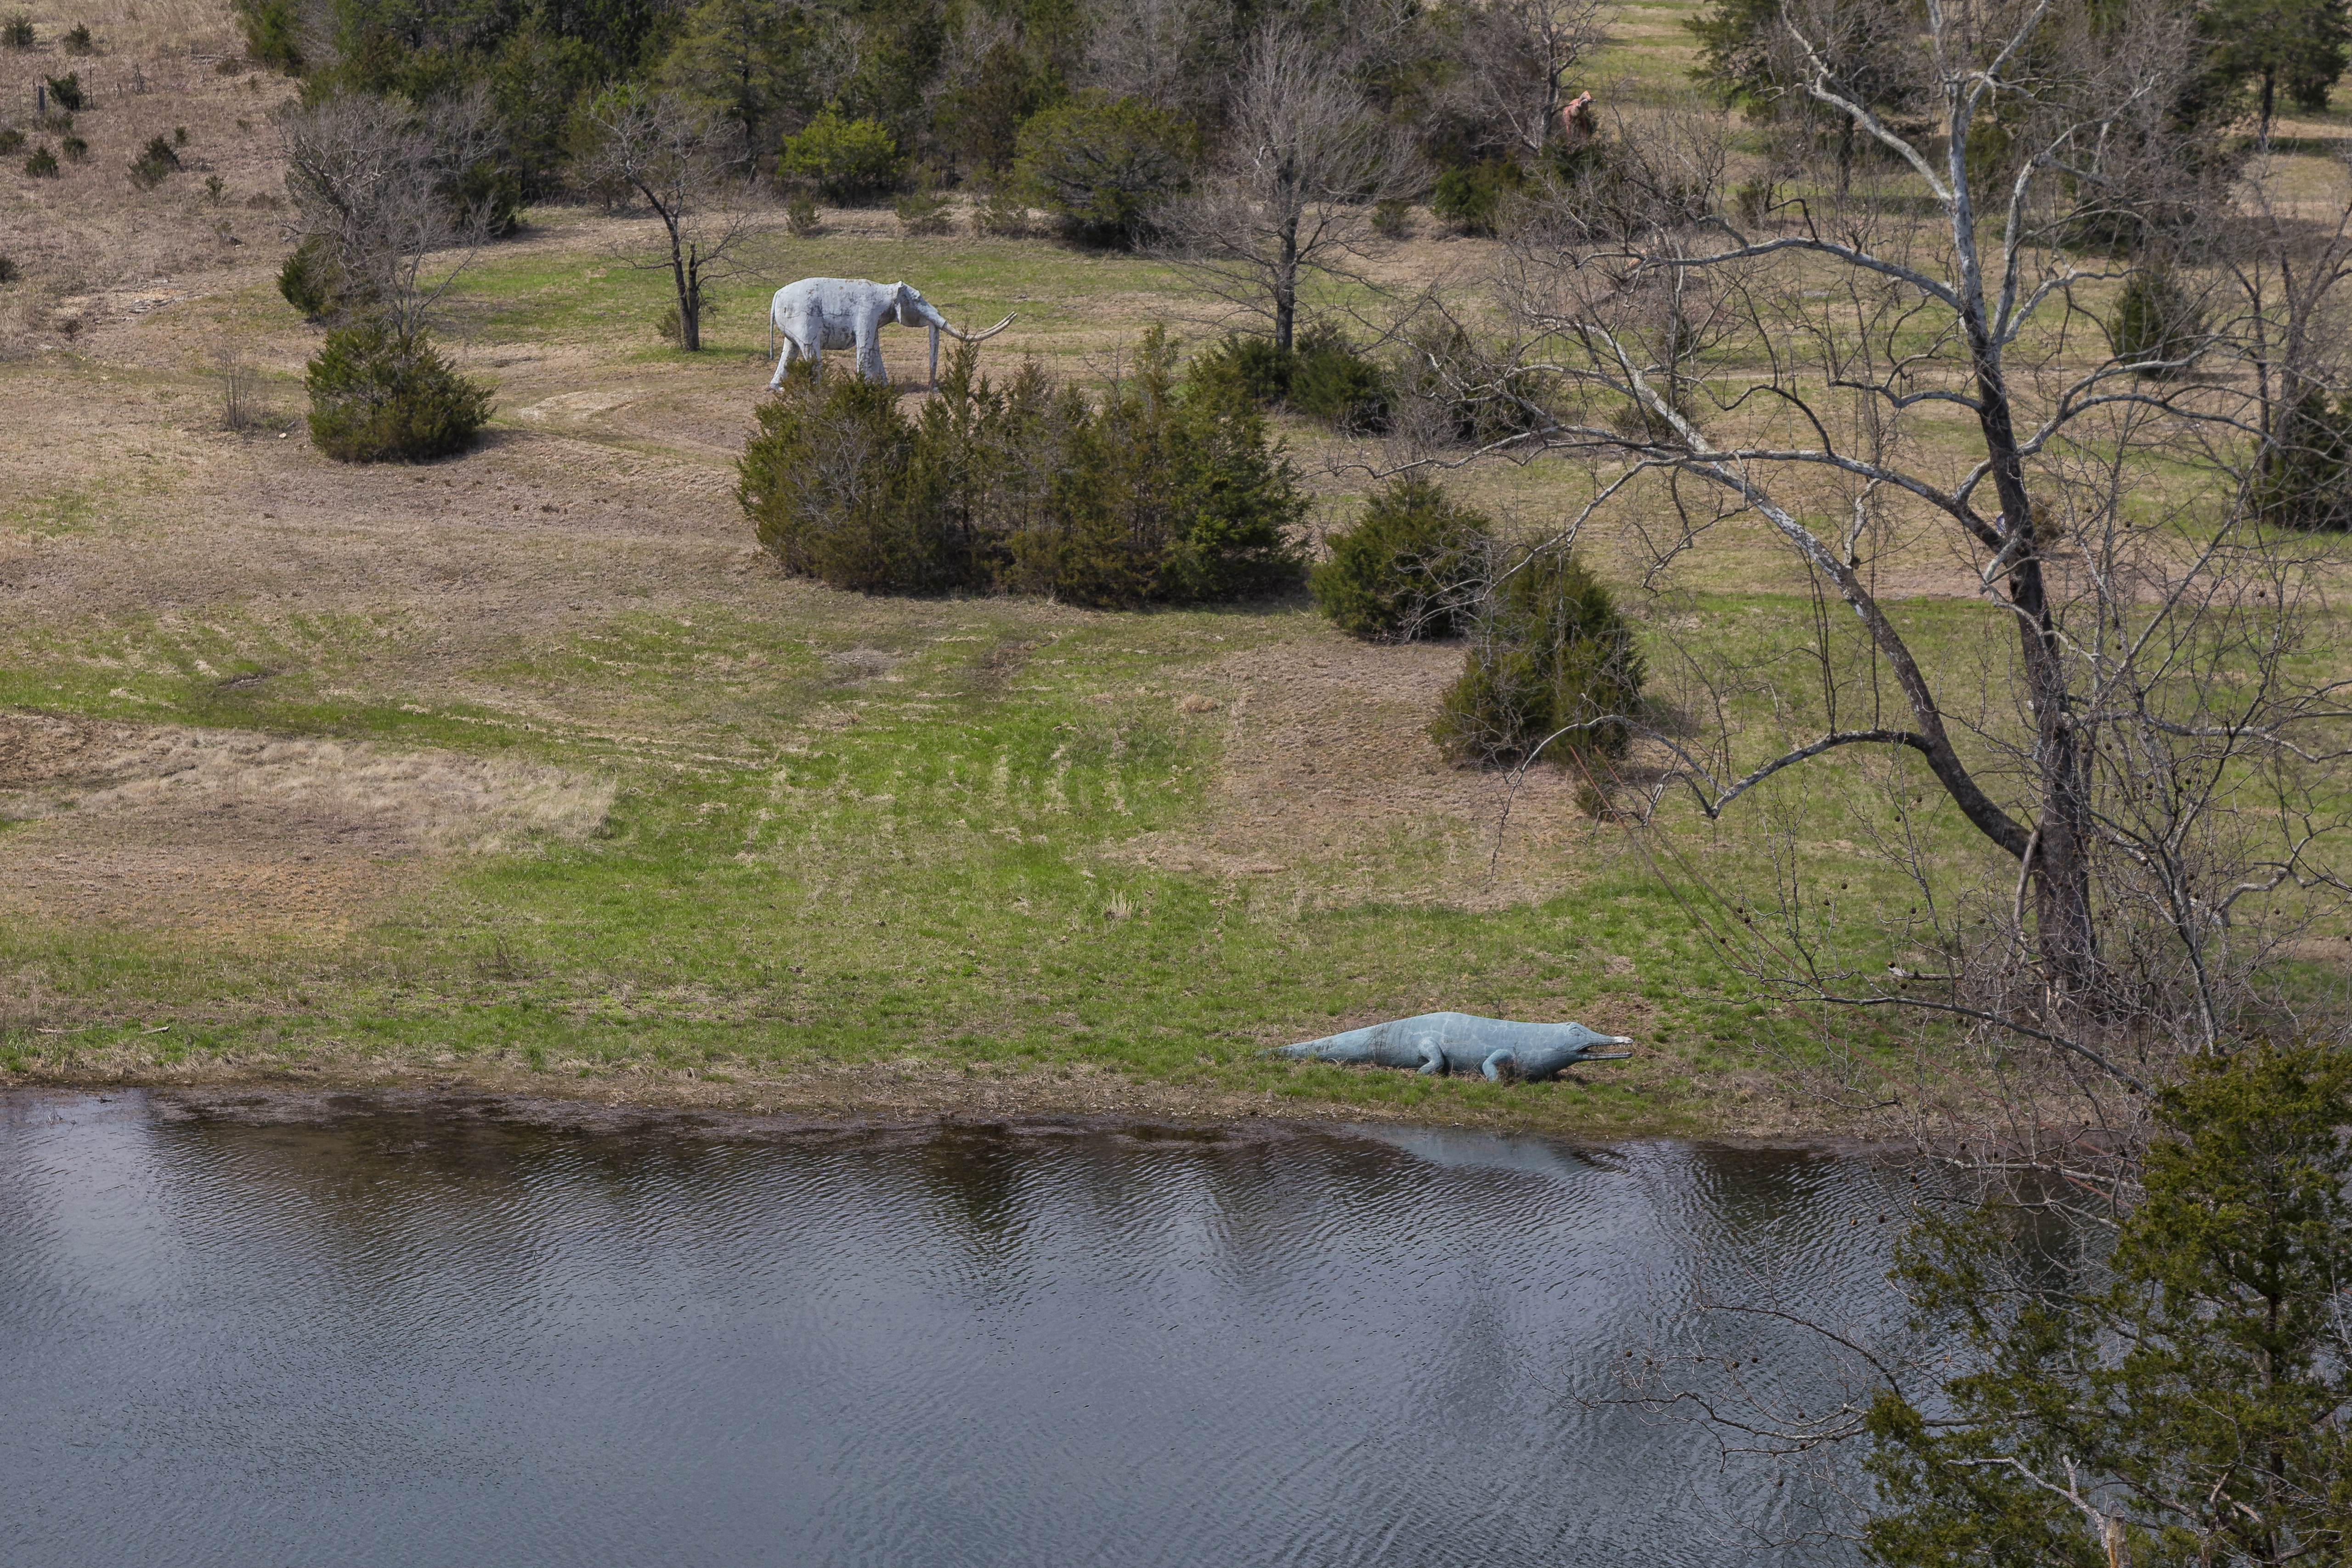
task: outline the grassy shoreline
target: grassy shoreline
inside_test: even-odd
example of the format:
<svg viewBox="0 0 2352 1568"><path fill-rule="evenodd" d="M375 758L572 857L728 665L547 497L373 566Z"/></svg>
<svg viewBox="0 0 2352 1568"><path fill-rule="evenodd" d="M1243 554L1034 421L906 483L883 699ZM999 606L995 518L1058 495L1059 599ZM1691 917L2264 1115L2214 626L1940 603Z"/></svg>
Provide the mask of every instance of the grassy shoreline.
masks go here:
<svg viewBox="0 0 2352 1568"><path fill-rule="evenodd" d="M467 1083L514 1093L944 1114L1113 1103L1203 1117L1406 1118L1613 1135L1827 1136L1877 1123L1801 1096L1774 1050L1850 1048L1916 1100L1956 1068L1894 1053L1867 1018L1811 1031L1749 990L1724 956L1751 900L1808 882L1805 919L1853 973L1883 973L1908 891L1868 849L1901 839L1956 885L2014 879L1946 804L1902 805L1900 761L1848 752L1810 762L1715 823L1672 800L1648 838L1580 813L1573 776L1547 766L1516 782L1445 768L1423 731L1461 649L1352 643L1297 600L1218 611L1104 614L1022 599L867 599L784 578L750 537L731 469L767 374L764 288L808 273L905 277L962 322L1021 312L983 362L1000 378L1032 356L1056 376L1096 385L1160 319L1197 351L1217 332L1164 265L1029 239L904 235L886 210L830 212L814 238L772 227L745 252L760 280L722 287L702 354L664 343L652 220L563 207L473 260L444 339L499 405L479 451L419 468L343 468L300 439L301 368L320 340L276 293L278 154L261 112L288 82L160 77L152 112L186 118L247 205L220 209L184 182L155 193L60 185L89 222L191 258L62 300L0 363L0 402L16 432L0 464L0 1085ZM1875 704L1868 667L1835 616L1816 666L1786 633L1820 613L1801 568L1753 518L1727 518L1654 575L1645 570L1679 513L1653 494L1580 543L1656 647L1684 638L1738 677L1721 692L1657 688L1663 710L1726 720L1744 756L1819 726L1824 682ZM1265 1047L1382 1018L1439 1009L1578 1020L1637 1038L1637 1056L1561 1086L1502 1086L1265 1060ZM1973 566L1923 537L1889 546L1882 601L1937 677L1962 692L2003 652ZM1542 459L1449 473L1456 497L1529 532L1575 513L1593 478ZM1373 269L1403 293L1443 284L1475 314L1500 253L1423 218ZM1283 419L1321 531L1352 517L1381 452ZM1682 4L1630 8L1613 63L1671 86L1689 54ZM222 428L223 366L249 367L276 423ZM887 359L914 399L924 338L892 331ZM2342 983L2342 952L2299 957L2315 993Z"/></svg>

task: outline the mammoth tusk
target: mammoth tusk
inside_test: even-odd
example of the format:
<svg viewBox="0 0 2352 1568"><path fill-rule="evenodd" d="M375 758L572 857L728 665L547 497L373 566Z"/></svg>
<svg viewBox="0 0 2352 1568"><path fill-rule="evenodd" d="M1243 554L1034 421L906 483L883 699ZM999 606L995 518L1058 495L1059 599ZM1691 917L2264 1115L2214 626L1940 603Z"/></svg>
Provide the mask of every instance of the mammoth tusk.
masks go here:
<svg viewBox="0 0 2352 1568"><path fill-rule="evenodd" d="M985 331L971 333L957 331L951 327L947 330L961 341L976 343L1000 333L1014 321L1017 313L1009 313L1004 318Z"/></svg>

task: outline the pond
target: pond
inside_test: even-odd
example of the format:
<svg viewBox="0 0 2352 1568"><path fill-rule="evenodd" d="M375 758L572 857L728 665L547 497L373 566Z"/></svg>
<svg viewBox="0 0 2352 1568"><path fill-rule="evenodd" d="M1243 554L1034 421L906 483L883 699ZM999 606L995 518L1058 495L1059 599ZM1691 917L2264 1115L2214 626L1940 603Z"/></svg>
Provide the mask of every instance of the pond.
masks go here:
<svg viewBox="0 0 2352 1568"><path fill-rule="evenodd" d="M1625 1352L1675 1338L1696 1269L1776 1265L1803 1290L1884 1292L1891 1169L1856 1155L1640 1142L1580 1152L1559 1142L1438 1131L1051 1127L884 1131L551 1126L499 1108L356 1100L310 1118L208 1109L166 1096L0 1095L0 1563L52 1564L1176 1564L1725 1563L1736 1531L1771 1529L1797 1489L1719 1460L1703 1431L1601 1403ZM1764 1559L1834 1561L1820 1547Z"/></svg>

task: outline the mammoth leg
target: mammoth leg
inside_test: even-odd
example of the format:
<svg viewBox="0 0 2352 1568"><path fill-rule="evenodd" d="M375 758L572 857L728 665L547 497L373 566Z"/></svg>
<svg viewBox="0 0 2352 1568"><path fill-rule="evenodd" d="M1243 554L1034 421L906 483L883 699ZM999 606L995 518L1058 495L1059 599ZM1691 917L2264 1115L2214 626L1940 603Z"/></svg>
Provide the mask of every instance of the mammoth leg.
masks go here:
<svg viewBox="0 0 2352 1568"><path fill-rule="evenodd" d="M785 333L782 338L782 349L777 359L774 373L767 388L772 391L777 390L781 385L787 369L792 362L797 346L790 335Z"/></svg>
<svg viewBox="0 0 2352 1568"><path fill-rule="evenodd" d="M869 381L887 384L888 380L879 344L879 323L867 326L858 333L856 340L856 364L859 374Z"/></svg>

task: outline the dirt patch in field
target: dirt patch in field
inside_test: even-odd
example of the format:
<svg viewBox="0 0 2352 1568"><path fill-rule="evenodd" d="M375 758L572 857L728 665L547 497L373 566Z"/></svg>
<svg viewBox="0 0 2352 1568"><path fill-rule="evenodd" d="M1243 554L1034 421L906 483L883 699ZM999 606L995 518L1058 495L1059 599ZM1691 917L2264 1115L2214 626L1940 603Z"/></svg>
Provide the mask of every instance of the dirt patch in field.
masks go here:
<svg viewBox="0 0 2352 1568"><path fill-rule="evenodd" d="M378 902L415 882L407 863L436 852L514 848L541 835L577 838L604 821L613 785L548 766L225 731L146 729L18 712L0 714L0 821L15 820L0 911L37 918L162 929L220 940L263 933L317 942L341 938Z"/></svg>
<svg viewBox="0 0 2352 1568"><path fill-rule="evenodd" d="M1458 643L1372 646L1329 634L1250 650L1216 662L1185 681L1192 711L1219 712L1226 728L1223 768L1211 797L1209 825L1198 832L1147 834L1122 846L1121 855L1160 868L1265 879L1308 896L1390 899L1493 908L1555 895L1570 885L1565 858L1571 850L1616 852L1613 832L1593 822L1576 804L1578 775L1544 763L1520 775L1454 767L1441 755L1426 731L1442 692L1461 674L1464 654Z"/></svg>

